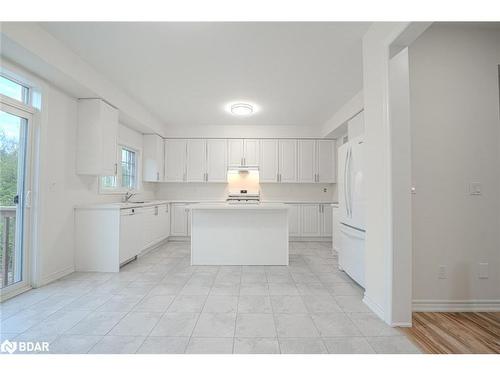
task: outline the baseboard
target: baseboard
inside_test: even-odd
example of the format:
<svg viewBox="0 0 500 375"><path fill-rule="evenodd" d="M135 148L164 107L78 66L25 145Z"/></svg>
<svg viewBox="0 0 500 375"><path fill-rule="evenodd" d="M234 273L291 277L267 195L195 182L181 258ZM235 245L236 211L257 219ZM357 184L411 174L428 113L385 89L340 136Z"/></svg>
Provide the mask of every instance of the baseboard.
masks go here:
<svg viewBox="0 0 500 375"><path fill-rule="evenodd" d="M383 320L385 321L384 311L380 305L379 305L375 302L365 293L363 298L363 302L378 316Z"/></svg>
<svg viewBox="0 0 500 375"><path fill-rule="evenodd" d="M74 266L71 266L59 271L57 271L49 275L42 278L39 283L34 283L33 287L38 288L48 284L59 279L72 273L76 271Z"/></svg>
<svg viewBox="0 0 500 375"><path fill-rule="evenodd" d="M413 311L420 312L486 312L493 311L495 312L500 311L500 300L413 300Z"/></svg>
<svg viewBox="0 0 500 375"><path fill-rule="evenodd" d="M158 248L170 241L169 237L168 236L151 244L147 247L139 252L138 257L141 257Z"/></svg>
<svg viewBox="0 0 500 375"><path fill-rule="evenodd" d="M169 242L190 242L191 238L190 236L169 236L168 239Z"/></svg>

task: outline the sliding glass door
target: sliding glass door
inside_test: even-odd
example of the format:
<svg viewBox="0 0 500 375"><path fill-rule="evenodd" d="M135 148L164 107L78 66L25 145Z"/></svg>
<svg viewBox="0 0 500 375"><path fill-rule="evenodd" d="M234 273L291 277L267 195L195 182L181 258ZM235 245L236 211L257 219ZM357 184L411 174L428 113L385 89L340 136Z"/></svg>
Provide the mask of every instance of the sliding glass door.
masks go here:
<svg viewBox="0 0 500 375"><path fill-rule="evenodd" d="M0 109L0 247L0 283L2 299L29 285L27 230L29 225L29 208L27 204L28 195L30 191L29 180L30 132L31 114L14 106L1 102Z"/></svg>

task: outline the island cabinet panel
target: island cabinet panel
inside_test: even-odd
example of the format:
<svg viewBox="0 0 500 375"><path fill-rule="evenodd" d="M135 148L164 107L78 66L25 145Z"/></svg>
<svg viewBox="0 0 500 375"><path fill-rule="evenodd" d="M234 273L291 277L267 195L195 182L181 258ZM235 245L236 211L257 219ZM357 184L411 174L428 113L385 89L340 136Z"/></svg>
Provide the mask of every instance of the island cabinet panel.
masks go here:
<svg viewBox="0 0 500 375"><path fill-rule="evenodd" d="M206 175L206 141L202 139L189 139L187 142L187 154L186 182L204 182Z"/></svg>
<svg viewBox="0 0 500 375"><path fill-rule="evenodd" d="M261 182L278 182L279 161L278 154L278 140L272 139L262 139L260 146L260 164L259 169Z"/></svg>
<svg viewBox="0 0 500 375"><path fill-rule="evenodd" d="M324 237L333 235L332 234L333 224L333 207L329 204L322 204L321 213L321 236L325 236Z"/></svg>
<svg viewBox="0 0 500 375"><path fill-rule="evenodd" d="M206 146L207 151L206 170L206 178L207 182L227 182L227 148L225 139L208 139Z"/></svg>
<svg viewBox="0 0 500 375"><path fill-rule="evenodd" d="M165 139L165 182L182 182L186 181L186 171L187 149L187 140L183 139Z"/></svg>

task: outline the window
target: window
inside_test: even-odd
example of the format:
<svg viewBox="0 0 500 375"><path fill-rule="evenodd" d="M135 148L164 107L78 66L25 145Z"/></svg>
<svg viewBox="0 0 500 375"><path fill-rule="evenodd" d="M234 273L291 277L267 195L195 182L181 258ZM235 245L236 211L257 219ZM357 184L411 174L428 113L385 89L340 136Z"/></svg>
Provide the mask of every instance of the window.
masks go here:
<svg viewBox="0 0 500 375"><path fill-rule="evenodd" d="M105 176L100 178L100 185L101 191L108 192L121 192L131 190L138 190L138 184L137 178L138 172L138 155L137 151L131 149L125 146L118 146L118 153L120 166L117 172L117 176Z"/></svg>
<svg viewBox="0 0 500 375"><path fill-rule="evenodd" d="M0 75L0 94L4 95L11 98L21 102L25 104L29 104L29 91L28 87L26 87L12 80Z"/></svg>

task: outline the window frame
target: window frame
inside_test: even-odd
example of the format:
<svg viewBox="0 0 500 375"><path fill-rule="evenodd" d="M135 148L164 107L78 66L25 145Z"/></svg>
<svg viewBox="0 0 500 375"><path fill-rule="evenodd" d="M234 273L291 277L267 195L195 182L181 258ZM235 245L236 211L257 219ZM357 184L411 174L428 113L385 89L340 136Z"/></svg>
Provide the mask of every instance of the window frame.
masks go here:
<svg viewBox="0 0 500 375"><path fill-rule="evenodd" d="M117 170L116 181L117 186L108 188L103 186L103 178L108 176L98 176L99 194L118 195L122 195L128 192L137 193L141 191L142 187L140 178L141 174L141 154L140 150L125 144L117 144L117 162L118 166ZM122 180L122 149L135 153L135 172L136 176L135 187L131 189L127 188L121 186Z"/></svg>
<svg viewBox="0 0 500 375"><path fill-rule="evenodd" d="M16 98L0 93L2 99L8 98L8 100L16 102L24 105L28 107L32 107L32 91L31 87L20 80L16 78L4 71L0 71L0 77L13 83L21 87L21 95L22 97L20 101Z"/></svg>

